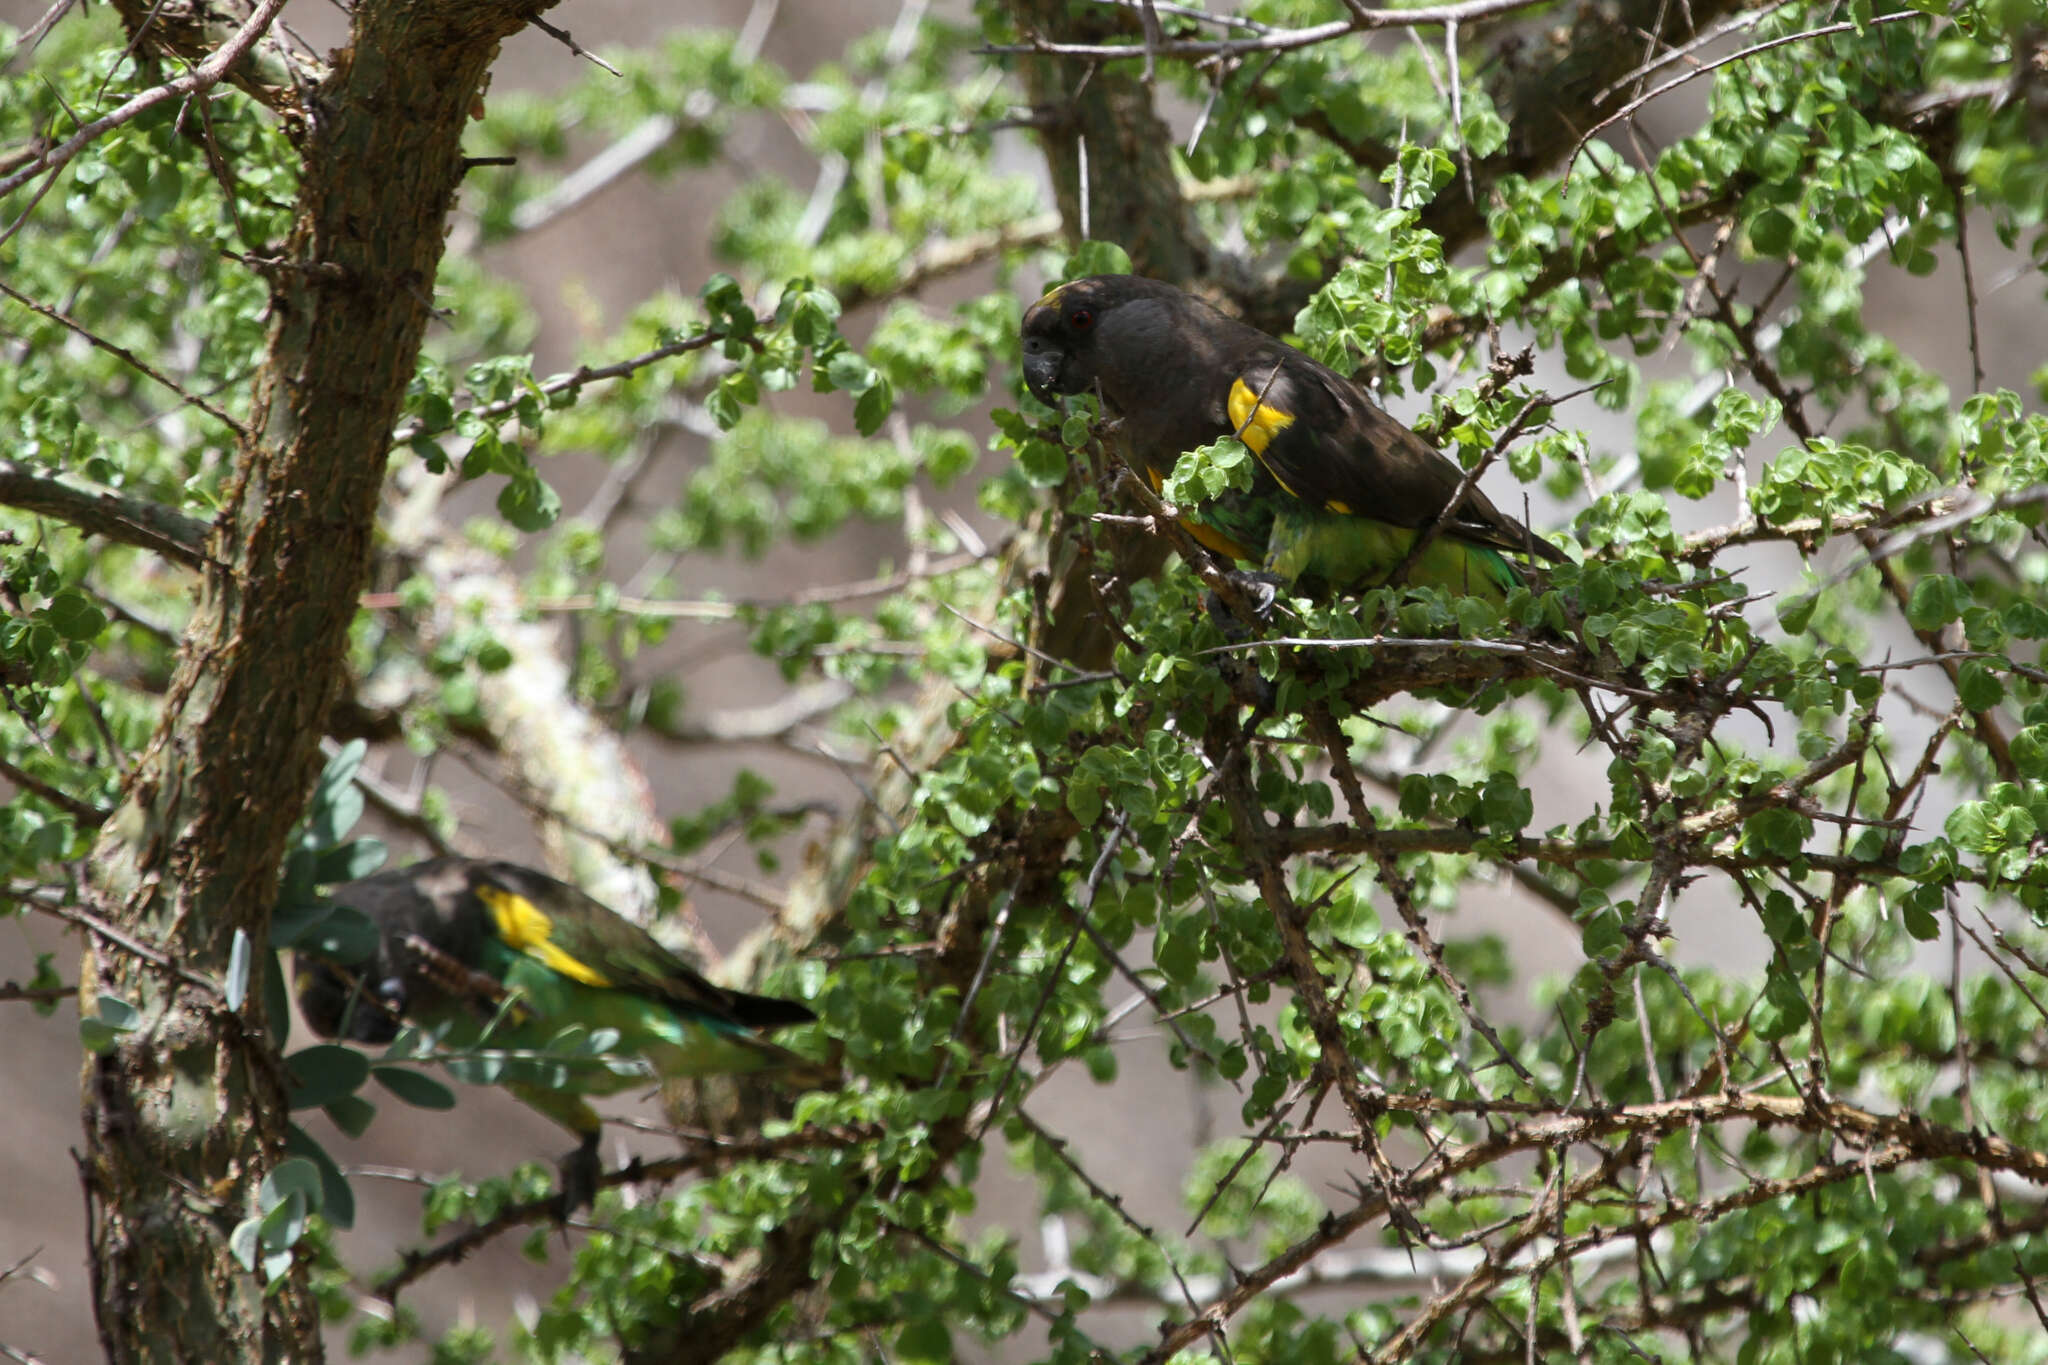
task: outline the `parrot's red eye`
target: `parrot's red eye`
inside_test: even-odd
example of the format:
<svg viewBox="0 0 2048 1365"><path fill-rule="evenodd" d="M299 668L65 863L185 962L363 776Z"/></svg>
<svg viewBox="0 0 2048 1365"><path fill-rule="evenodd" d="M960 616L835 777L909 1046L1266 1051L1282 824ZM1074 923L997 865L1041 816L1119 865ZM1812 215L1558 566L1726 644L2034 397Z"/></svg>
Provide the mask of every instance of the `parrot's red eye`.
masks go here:
<svg viewBox="0 0 2048 1365"><path fill-rule="evenodd" d="M1073 311L1069 316L1069 324L1077 330L1086 330L1093 326L1095 317L1091 309L1080 308Z"/></svg>

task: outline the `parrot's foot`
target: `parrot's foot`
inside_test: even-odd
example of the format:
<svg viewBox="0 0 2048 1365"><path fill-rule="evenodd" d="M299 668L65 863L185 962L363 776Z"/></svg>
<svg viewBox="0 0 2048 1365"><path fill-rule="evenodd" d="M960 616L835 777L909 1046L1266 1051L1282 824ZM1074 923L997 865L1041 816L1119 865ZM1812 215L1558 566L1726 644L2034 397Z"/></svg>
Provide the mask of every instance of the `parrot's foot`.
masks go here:
<svg viewBox="0 0 2048 1365"><path fill-rule="evenodd" d="M1270 619L1278 598L1278 591L1288 580L1270 572L1233 570L1223 571L1223 576L1236 590L1250 610L1251 622L1245 622L1213 589L1204 595L1205 608L1227 639L1236 642L1249 638L1252 625L1263 624Z"/></svg>
<svg viewBox="0 0 2048 1365"><path fill-rule="evenodd" d="M1251 707L1256 714L1254 720L1271 712L1277 700L1277 690L1274 683L1261 675L1249 660L1224 660L1219 667L1234 699L1240 704Z"/></svg>
<svg viewBox="0 0 2048 1365"><path fill-rule="evenodd" d="M1288 580L1274 574L1260 571L1227 570L1223 573L1253 618L1247 623L1213 589L1205 594L1204 607L1227 640L1234 644L1251 639L1254 625L1262 625L1271 618L1281 588ZM1262 713L1270 710L1276 698L1273 684L1260 675L1252 661L1241 656L1224 655L1218 665L1236 700Z"/></svg>
<svg viewBox="0 0 2048 1365"><path fill-rule="evenodd" d="M599 1133L593 1132L586 1136L580 1145L560 1160L560 1189L556 1202L555 1216L560 1221L565 1221L576 1212L591 1205L598 1188L602 1167L598 1149Z"/></svg>

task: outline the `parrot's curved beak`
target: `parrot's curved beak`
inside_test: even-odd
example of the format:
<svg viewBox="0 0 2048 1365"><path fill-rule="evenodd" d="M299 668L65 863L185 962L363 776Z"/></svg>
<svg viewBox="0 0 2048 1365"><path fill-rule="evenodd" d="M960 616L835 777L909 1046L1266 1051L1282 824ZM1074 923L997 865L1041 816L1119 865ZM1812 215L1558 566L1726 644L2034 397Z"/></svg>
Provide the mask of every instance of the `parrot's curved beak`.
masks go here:
<svg viewBox="0 0 2048 1365"><path fill-rule="evenodd" d="M1056 406L1057 397L1068 391L1061 385L1060 378L1066 359L1065 354L1051 340L1040 337L1030 337L1024 341L1022 366L1027 386L1033 395L1041 401Z"/></svg>

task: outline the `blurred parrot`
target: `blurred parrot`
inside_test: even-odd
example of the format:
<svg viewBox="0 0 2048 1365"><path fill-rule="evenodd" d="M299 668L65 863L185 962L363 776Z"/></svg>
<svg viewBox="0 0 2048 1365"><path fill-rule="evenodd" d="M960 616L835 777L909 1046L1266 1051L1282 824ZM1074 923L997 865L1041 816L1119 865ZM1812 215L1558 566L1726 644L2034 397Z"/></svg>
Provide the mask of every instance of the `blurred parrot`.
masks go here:
<svg viewBox="0 0 2048 1365"><path fill-rule="evenodd" d="M756 1035L816 1018L803 1003L718 988L638 926L568 884L511 862L443 856L336 886L330 898L368 918L377 931L375 950L361 962L339 963L301 953L295 969L298 1000L308 1024L323 1036L373 1044L388 1043L409 1023L433 1038L437 1052L459 1054L447 1063L459 1079L503 1084L528 1105L577 1134L582 1144L563 1161L563 1212L587 1203L597 1188L599 1120L584 1096L609 1094L658 1077L685 1078L773 1070L815 1082L821 1067ZM579 1056L559 1040L564 1028L616 1032L614 1045Z"/></svg>
<svg viewBox="0 0 2048 1365"><path fill-rule="evenodd" d="M1189 514L1184 523L1198 543L1232 560L1255 565L1263 572L1239 576L1267 606L1278 582L1309 590L1354 590L1379 585L1405 560L1419 533L1439 520L1465 477L1460 467L1376 405L1358 385L1294 348L1163 282L1132 275L1097 275L1059 285L1027 310L1022 323L1024 375L1033 395L1056 407L1060 396L1099 391L1135 468L1157 491L1181 454L1236 433L1256 458L1252 488L1230 491ZM1471 487L1408 573L1408 581L1501 602L1524 578L1509 553L1562 562L1565 555Z"/></svg>

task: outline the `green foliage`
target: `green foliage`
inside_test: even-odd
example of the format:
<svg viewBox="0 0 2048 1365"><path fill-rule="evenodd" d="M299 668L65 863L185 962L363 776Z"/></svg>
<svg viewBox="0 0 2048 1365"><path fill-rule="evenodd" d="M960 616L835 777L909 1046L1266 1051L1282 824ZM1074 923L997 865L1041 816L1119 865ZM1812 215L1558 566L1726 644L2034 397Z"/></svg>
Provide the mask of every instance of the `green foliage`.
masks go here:
<svg viewBox="0 0 2048 1365"><path fill-rule="evenodd" d="M355 693L421 756L490 734L491 692L527 663L509 618L574 612L562 702L672 746L721 743L684 668L725 635L834 699L750 743L848 759L878 812L848 840L788 857L817 811L753 753L688 791L649 860L679 878L732 841L803 891L782 973L842 1051L844 1084L798 1095L655 1192L603 1194L548 1300L520 1322L432 1335L409 1308L364 1307L328 1232L353 1222L355 1194L334 1156L297 1124L231 1246L251 1275L310 1274L359 1351L561 1361L673 1350L673 1333L729 1325L742 1361L1204 1359L1212 1305L1232 1360L1688 1358L1764 1361L2045 1358L2011 1307L2048 1265L2036 1217L1982 1198L2005 1173L2038 1178L2048 782L2048 424L2038 392L1952 390L1877 290L1954 267L1996 238L2038 290L2048 157L2019 75L2039 50L2021 6L1748 10L1696 124L1654 147L1618 125L1558 165L1530 161L1512 77L1551 56L1549 35L1511 52L1467 27L1461 52L1349 35L1211 62L1142 58L1204 115L1178 159L1219 290L1405 409L1506 508L1530 496L1574 554L1492 607L1429 590L1283 598L1271 623L1224 632L1187 563L1132 582L1095 563L1119 636L1108 668L1085 674L1035 653L1053 583L1137 512L1119 492L1115 418L1084 397L1052 412L1018 391L1016 317L1037 283L1156 260L1156 241L1050 243L1011 124L1038 97L1022 64L977 50L1049 35L992 0L967 24L927 17L807 71L779 68L719 29L676 33L550 95L493 93L465 149L518 162L473 171L464 240L509 243L562 212L548 196L590 144L663 131L643 169L680 194L749 162L759 129L799 139L818 177L744 176L710 214L722 272L587 322L577 370L541 374L535 305L473 252L450 253L392 451L397 490L480 481L489 511L433 545L399 512L350 641ZM87 146L8 245L7 283L108 343L1 300L0 427L22 472L212 521L232 484L273 304L254 268L292 234L298 159L279 120L226 88L188 111L167 103ZM0 908L64 907L167 688L193 579L118 537L0 509ZM282 868L269 946L240 944L222 997L264 991L289 1103L359 1137L391 1096L435 1123L456 1099L420 1062L475 1082L549 1085L604 1058L605 1037L574 1030L521 1054L405 1033L382 1055L287 1039L279 948L358 958L371 926L319 892L375 868L360 742L337 744ZM0 69L0 145L26 148L157 79L101 17L61 23L35 57ZM1162 1072L1185 1073L1211 1131L1184 1145L1167 1113L1125 1153L1053 1126L1051 1094L1088 1093L1113 1113ZM633 539L557 492L567 460L597 459L626 490L678 430L701 442ZM869 580L790 593L698 587L733 558L744 579L867 530L897 537ZM423 1201L427 1236L501 1217L552 1188L539 1166L440 1180ZM1256 457L1227 437L1187 454L1158 491L1184 509L1250 483ZM509 583L506 617L446 601L422 560L451 547L480 557ZM1594 395L1583 405L1488 364L1496 325ZM993 1226L979 1210L996 1147L1034 1192L1038 1225ZM136 1004L101 994L77 1029L101 1053L144 1026ZM1301 28L1350 13L1315 0L1251 0L1243 23ZM1133 1163L1180 1161L1170 1211L1125 1196ZM1197 43L1258 34L1162 6L1163 35ZM1707 918L1753 966L1709 970L1694 938ZM1059 172L1078 125L1031 112ZM1124 191L1094 144L1094 224ZM446 837L460 808L428 786L417 818ZM1563 966L1537 982L1519 950L1540 940ZM1322 1295L1286 1278L1305 1265L1350 1287ZM1510 897L1516 937L1477 910ZM1594 406L1629 415L1611 449ZM1458 227L1472 188L1484 233Z"/></svg>

